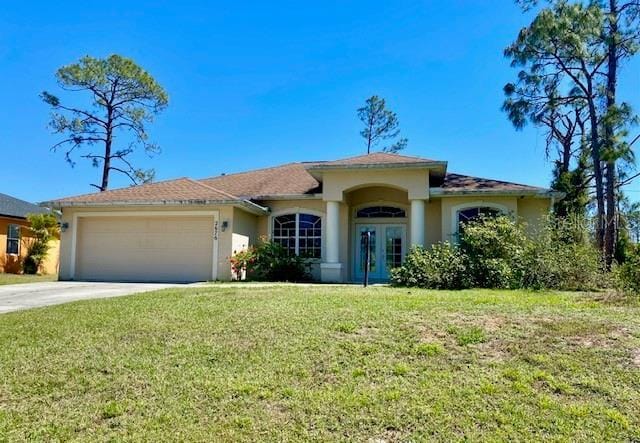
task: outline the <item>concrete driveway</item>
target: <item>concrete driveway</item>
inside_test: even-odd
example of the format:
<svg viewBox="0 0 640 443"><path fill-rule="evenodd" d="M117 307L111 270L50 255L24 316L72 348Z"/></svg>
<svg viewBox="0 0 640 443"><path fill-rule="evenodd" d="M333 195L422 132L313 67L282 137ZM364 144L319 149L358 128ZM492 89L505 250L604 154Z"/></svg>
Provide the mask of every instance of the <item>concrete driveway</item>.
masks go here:
<svg viewBox="0 0 640 443"><path fill-rule="evenodd" d="M129 283L76 282L45 282L37 283L6 285L0 286L0 313L51 305L60 304L73 301L90 299L114 297L127 295L172 287L183 287L188 286L183 284Z"/></svg>

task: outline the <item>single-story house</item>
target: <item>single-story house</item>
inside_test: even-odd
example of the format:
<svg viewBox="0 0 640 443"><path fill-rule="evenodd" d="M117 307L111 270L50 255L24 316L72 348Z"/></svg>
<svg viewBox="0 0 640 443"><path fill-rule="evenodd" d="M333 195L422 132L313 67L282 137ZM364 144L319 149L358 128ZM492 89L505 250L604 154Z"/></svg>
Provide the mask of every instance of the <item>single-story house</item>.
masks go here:
<svg viewBox="0 0 640 443"><path fill-rule="evenodd" d="M22 269L22 262L26 255L27 249L33 237L27 217L30 214L50 213L49 209L0 193L0 272L7 273L20 273ZM42 266L42 272L49 274L55 274L58 270L59 246L60 241L56 239L51 242L51 248L47 257Z"/></svg>
<svg viewBox="0 0 640 443"><path fill-rule="evenodd" d="M372 279L383 281L388 278L389 269L400 265L411 245L427 246L440 241L455 239L460 222L486 212L508 213L533 224L549 211L557 194L547 189L447 172L447 162L387 153L374 153L335 161L302 162L197 180L184 178L59 199L46 203L62 210L61 279L138 281L196 281L233 279L229 257L264 238L278 242L293 253L312 257L314 277L325 282L347 282L361 279L363 270L362 232L371 231Z"/></svg>

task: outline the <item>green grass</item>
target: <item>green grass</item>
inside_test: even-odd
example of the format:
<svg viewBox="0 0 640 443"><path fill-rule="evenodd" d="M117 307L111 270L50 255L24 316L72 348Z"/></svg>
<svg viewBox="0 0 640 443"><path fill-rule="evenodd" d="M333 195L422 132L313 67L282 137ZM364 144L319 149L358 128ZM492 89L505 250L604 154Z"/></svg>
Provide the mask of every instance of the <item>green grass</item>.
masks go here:
<svg viewBox="0 0 640 443"><path fill-rule="evenodd" d="M18 274L0 273L0 286L5 285L27 283L48 282L57 280L57 275L26 275Z"/></svg>
<svg viewBox="0 0 640 443"><path fill-rule="evenodd" d="M168 290L128 297L89 301L0 315L0 441L43 440L128 441L412 441L501 440L627 441L640 439L640 305L608 302L598 295L511 291L477 291L443 292L384 288L328 287L215 287Z"/></svg>

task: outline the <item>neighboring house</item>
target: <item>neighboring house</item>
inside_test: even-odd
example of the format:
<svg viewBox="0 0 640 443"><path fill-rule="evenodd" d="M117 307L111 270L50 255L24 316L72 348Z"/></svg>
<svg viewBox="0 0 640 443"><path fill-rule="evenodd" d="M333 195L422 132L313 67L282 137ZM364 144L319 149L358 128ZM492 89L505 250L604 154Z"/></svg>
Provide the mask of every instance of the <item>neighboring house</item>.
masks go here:
<svg viewBox="0 0 640 443"><path fill-rule="evenodd" d="M20 273L22 269L22 262L26 254L28 246L32 238L32 234L29 228L29 223L26 218L30 214L49 213L50 210L16 198L0 193L0 272L11 273ZM57 239L52 242L48 256L43 265L42 273L55 274L58 270L59 246L60 241Z"/></svg>
<svg viewBox="0 0 640 443"><path fill-rule="evenodd" d="M389 268L399 266L411 245L427 246L443 240L455 240L459 222L485 212L496 211L513 215L533 224L548 212L557 194L542 188L448 173L446 162L385 153L376 153L335 161L297 163L198 180L184 178L61 199L46 203L62 210L61 279L167 281L231 280L230 256L265 237L281 244L294 253L313 257L315 278L327 282L358 281L362 276L363 247L361 241L361 232L372 231L372 280L387 280Z"/></svg>

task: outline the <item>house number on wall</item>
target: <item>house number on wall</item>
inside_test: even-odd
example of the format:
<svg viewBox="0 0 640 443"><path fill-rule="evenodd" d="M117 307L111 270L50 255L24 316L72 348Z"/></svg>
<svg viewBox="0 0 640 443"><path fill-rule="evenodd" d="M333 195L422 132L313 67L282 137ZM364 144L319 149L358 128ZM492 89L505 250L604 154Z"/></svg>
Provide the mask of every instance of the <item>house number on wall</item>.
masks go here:
<svg viewBox="0 0 640 443"><path fill-rule="evenodd" d="M218 236L219 222L216 220L214 223L214 233L213 231L214 240L218 240Z"/></svg>

